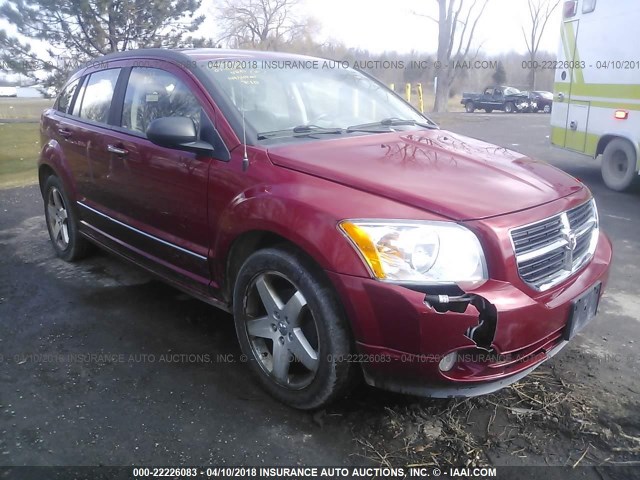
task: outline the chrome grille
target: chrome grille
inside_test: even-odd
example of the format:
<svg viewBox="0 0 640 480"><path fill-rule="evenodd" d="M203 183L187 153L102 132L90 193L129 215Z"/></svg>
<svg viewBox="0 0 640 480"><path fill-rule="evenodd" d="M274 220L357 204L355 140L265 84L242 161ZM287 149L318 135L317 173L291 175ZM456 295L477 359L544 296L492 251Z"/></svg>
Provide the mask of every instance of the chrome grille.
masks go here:
<svg viewBox="0 0 640 480"><path fill-rule="evenodd" d="M544 291L558 284L570 276L583 266L594 254L599 233L598 226L598 217L595 202L592 200L580 206L541 221L511 230L511 238L515 253L520 277L528 284L538 290Z"/></svg>

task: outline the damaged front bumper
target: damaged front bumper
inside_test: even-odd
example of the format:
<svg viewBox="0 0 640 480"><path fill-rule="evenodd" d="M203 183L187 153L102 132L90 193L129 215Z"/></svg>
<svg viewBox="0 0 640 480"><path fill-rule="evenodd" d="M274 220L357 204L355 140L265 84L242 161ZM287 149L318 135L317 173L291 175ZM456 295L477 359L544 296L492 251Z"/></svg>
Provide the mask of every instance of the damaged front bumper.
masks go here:
<svg viewBox="0 0 640 480"><path fill-rule="evenodd" d="M566 346L565 331L574 300L598 283L606 286L611 258L611 243L602 234L594 258L577 274L552 290L543 293L535 292L523 284L492 279L472 290L419 288L385 283L370 279L328 272L341 297L355 335L358 354L349 360L360 363L366 380L370 385L404 393L436 397L471 396L489 393L519 380ZM447 361L453 354L455 361Z"/></svg>

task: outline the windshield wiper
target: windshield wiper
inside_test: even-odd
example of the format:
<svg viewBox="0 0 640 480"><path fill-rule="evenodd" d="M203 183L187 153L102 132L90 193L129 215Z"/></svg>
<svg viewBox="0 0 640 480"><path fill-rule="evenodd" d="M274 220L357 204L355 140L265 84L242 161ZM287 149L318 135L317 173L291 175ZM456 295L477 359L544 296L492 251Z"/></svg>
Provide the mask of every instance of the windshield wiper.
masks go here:
<svg viewBox="0 0 640 480"><path fill-rule="evenodd" d="M351 126L346 129L346 133L355 132L368 132L377 133L381 132L375 128L379 127L408 126L418 126L423 128L434 129L438 128L436 125L409 119L390 118L386 118L376 122Z"/></svg>
<svg viewBox="0 0 640 480"><path fill-rule="evenodd" d="M292 136L296 137L301 136L306 136L320 134L342 134L344 129L338 128L328 128L310 124L305 125L300 125L290 129L279 130L259 133L258 136L258 140L262 140L275 137L284 136Z"/></svg>

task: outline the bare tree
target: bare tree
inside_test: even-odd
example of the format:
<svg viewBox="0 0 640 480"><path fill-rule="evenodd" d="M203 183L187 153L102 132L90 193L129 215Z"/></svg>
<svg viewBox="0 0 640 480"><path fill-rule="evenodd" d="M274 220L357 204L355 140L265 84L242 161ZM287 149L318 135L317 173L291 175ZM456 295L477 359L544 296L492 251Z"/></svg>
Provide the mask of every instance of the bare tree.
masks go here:
<svg viewBox="0 0 640 480"><path fill-rule="evenodd" d="M300 0L223 0L218 9L223 35L220 41L236 48L242 47L246 48L275 49L311 34L316 27L315 21L309 18L303 18L298 15Z"/></svg>
<svg viewBox="0 0 640 480"><path fill-rule="evenodd" d="M438 4L438 19L427 15L426 17L438 24L438 45L436 71L437 82L434 108L435 112L446 111L451 87L460 69L456 68L455 62L468 58L478 22L482 16L489 0L436 0ZM479 49L475 52L476 57Z"/></svg>
<svg viewBox="0 0 640 480"><path fill-rule="evenodd" d="M524 24L522 27L523 36L528 50L530 63L529 76L529 83L531 90L535 90L536 86L536 70L535 65L541 40L548 22L553 12L560 4L561 0L528 0L528 5L531 24L529 33L526 31Z"/></svg>

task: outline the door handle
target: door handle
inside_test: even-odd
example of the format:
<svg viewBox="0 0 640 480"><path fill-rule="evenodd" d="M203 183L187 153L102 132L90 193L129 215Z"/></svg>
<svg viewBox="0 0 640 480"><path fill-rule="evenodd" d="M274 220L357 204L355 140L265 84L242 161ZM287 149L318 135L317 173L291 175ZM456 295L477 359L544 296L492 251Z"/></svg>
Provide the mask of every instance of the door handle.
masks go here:
<svg viewBox="0 0 640 480"><path fill-rule="evenodd" d="M66 139L70 137L72 134L73 133L69 130L65 128L60 128L59 127L58 132L62 137Z"/></svg>
<svg viewBox="0 0 640 480"><path fill-rule="evenodd" d="M125 149L117 147L114 145L109 144L107 147L108 152L121 156L126 156L129 152Z"/></svg>

